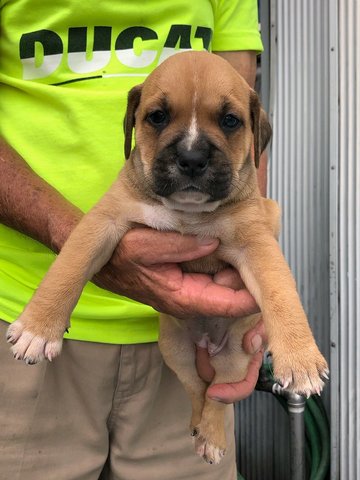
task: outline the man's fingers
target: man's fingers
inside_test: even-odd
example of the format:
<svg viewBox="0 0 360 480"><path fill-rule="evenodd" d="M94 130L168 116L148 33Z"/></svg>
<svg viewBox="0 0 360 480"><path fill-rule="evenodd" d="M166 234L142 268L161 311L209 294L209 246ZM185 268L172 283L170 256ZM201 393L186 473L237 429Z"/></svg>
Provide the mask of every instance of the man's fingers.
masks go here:
<svg viewBox="0 0 360 480"><path fill-rule="evenodd" d="M237 291L215 284L209 276L197 274L184 274L181 291L176 292L179 297L179 302L181 305L181 299L187 302L188 308L201 315L217 316L236 317L240 317L259 312L259 308L250 293L245 289Z"/></svg>
<svg viewBox="0 0 360 480"><path fill-rule="evenodd" d="M220 401L224 403L233 403L241 400L249 396L255 388L258 379L260 367L262 363L263 352L258 352L250 361L247 374L245 379L237 383L219 384L214 385L208 388L207 393L208 397L214 400Z"/></svg>
<svg viewBox="0 0 360 480"><path fill-rule="evenodd" d="M150 266L163 263L178 263L193 260L211 254L217 247L219 243L216 239L205 238L180 234L175 232L162 232L148 228L137 228L129 231L123 238L120 244L120 249L127 258L144 266Z"/></svg>
<svg viewBox="0 0 360 480"><path fill-rule="evenodd" d="M214 376L215 372L213 368L210 363L208 349L206 348L202 348L196 345L196 365L197 371L200 377L205 381L209 383L211 382Z"/></svg>
<svg viewBox="0 0 360 480"><path fill-rule="evenodd" d="M242 345L246 353L251 354L257 353L260 349L265 349L267 344L267 338L263 321L262 322L262 318L252 329L245 333L243 338Z"/></svg>

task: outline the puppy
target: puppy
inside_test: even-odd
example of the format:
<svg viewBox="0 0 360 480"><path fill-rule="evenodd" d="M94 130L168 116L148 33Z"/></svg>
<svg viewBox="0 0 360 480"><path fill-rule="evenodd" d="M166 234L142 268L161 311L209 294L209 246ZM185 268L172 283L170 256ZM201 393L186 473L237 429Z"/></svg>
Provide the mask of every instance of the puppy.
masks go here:
<svg viewBox="0 0 360 480"><path fill-rule="evenodd" d="M229 264L236 268L261 309L274 362L274 374L281 384L295 392L308 395L320 392L328 372L326 361L317 348L298 296L293 278L276 240L279 228L279 209L275 202L260 196L255 175L260 155L270 138L271 128L256 94L231 66L220 57L204 52L187 52L172 56L159 66L143 83L130 91L125 122L125 154L127 161L114 184L101 200L78 224L21 316L9 327L7 335L15 357L30 363L53 358L60 353L63 335L69 324L69 319L84 286L109 259L124 234L135 225L144 224L152 228L220 239L220 245L215 253L205 258L182 264L185 271L215 274ZM200 379L195 368L195 344L207 346L216 373L213 383L238 382L245 377L250 357L241 348L243 334L259 320L258 314L243 318L203 318L180 320L161 314L159 344L165 361L176 373L189 394L192 404L191 432L195 437L195 451L210 463L219 463L225 451L224 404L206 398L207 384ZM131 152L132 134L135 125L136 145Z"/></svg>

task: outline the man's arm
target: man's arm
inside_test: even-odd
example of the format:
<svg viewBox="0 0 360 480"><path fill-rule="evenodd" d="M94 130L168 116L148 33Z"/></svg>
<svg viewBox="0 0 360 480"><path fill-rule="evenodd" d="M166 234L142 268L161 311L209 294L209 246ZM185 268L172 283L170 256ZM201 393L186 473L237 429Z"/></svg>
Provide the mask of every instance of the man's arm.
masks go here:
<svg viewBox="0 0 360 480"><path fill-rule="evenodd" d="M253 89L255 88L256 72L256 60L257 56L255 51L220 51L218 52L213 52L228 61L248 83Z"/></svg>
<svg viewBox="0 0 360 480"><path fill-rule="evenodd" d="M81 211L69 202L56 190L44 180L37 175L17 152L0 137L0 222L31 237L45 245L56 253L59 252L67 237L83 215Z"/></svg>
<svg viewBox="0 0 360 480"><path fill-rule="evenodd" d="M243 76L248 83L253 89L255 88L256 72L256 53L253 51L226 51L222 52L213 52L226 60L237 70L239 74ZM260 165L257 172L258 176L258 182L261 194L266 197L267 185L267 154L264 152L261 157Z"/></svg>
<svg viewBox="0 0 360 480"><path fill-rule="evenodd" d="M244 315L258 310L255 301L245 289L239 292L215 284L210 276L183 274L177 263L199 258L211 254L217 247L218 241L199 242L196 237L186 236L170 232L164 233L145 228L131 230L117 247L111 260L94 279L94 283L113 292L142 302L164 312L179 316L200 314L209 316L213 311L218 315ZM57 253L83 215L81 211L65 199L59 192L37 175L27 164L22 157L3 140L0 140L0 222L5 224L39 241Z"/></svg>

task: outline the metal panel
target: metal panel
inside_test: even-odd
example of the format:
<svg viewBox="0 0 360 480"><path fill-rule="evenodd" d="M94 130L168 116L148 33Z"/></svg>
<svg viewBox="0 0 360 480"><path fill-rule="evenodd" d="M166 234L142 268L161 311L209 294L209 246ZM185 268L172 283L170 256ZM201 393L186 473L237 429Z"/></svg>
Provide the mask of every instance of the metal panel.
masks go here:
<svg viewBox="0 0 360 480"><path fill-rule="evenodd" d="M274 135L272 147L270 175L270 196L278 200L283 210L282 246L297 281L298 289L300 293L314 333L323 352L329 358L329 277L328 273L329 243L328 239L329 225L329 166L329 63L328 59L329 45L328 17L330 3L326 1L284 1L277 1L277 56L273 65L274 72L272 89L274 93L273 108L273 119Z"/></svg>
<svg viewBox="0 0 360 480"><path fill-rule="evenodd" d="M314 332L320 346L328 358L331 344L331 382L325 396L326 404L331 388L331 425L332 435L331 480L356 480L360 478L360 214L360 7L359 0L302 0L271 0L271 58L270 113L273 120L274 134L271 153L270 194L283 206L283 231L281 242L294 274ZM242 403L238 411L240 447L239 457L242 472L247 479L288 479L286 420L275 403L264 394L257 393L251 398ZM328 318L332 321L330 332Z"/></svg>
<svg viewBox="0 0 360 480"><path fill-rule="evenodd" d="M358 0L348 0L347 2L339 1L339 103L340 109L339 124L338 217L338 261L339 315L339 382L339 407L340 419L339 444L340 462L339 467L341 479L355 480L360 478L360 383L359 379L360 363L360 195L360 116L360 36L359 32L360 18L360 8Z"/></svg>
<svg viewBox="0 0 360 480"><path fill-rule="evenodd" d="M269 181L269 196L279 201L283 211L282 246L296 279L299 291L313 331L322 351L329 360L330 351L329 292L329 179L330 136L329 85L331 76L329 62L330 42L329 21L335 1L322 0L271 0L271 59L270 112L274 131L270 158ZM287 420L276 401L263 392L259 392L239 405L240 443L239 460L241 472L247 480L289 480L288 445L288 429ZM324 401L329 404L329 386Z"/></svg>
<svg viewBox="0 0 360 480"><path fill-rule="evenodd" d="M340 409L339 400L339 334L340 330L339 319L339 312L338 249L338 205L339 165L339 83L338 72L339 68L338 27L338 17L337 0L332 0L334 4L329 19L330 43L329 63L331 72L329 86L330 130L331 134L329 140L330 149L329 166L329 200L330 204L329 213L330 233L329 237L330 249L330 267L329 272L330 286L331 360L330 366L331 372L331 479L336 480L340 479L339 472L339 413Z"/></svg>

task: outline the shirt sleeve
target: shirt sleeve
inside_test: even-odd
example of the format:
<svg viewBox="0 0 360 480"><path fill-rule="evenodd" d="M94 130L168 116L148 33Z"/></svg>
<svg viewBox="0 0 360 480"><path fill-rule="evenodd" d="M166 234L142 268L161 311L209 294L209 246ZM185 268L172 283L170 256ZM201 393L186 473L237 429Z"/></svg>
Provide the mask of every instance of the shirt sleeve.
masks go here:
<svg viewBox="0 0 360 480"><path fill-rule="evenodd" d="M263 47L259 30L258 11L257 0L220 0L216 2L215 13L215 19L214 34L212 44L212 51L227 51L250 50L255 51L259 53L263 51Z"/></svg>

